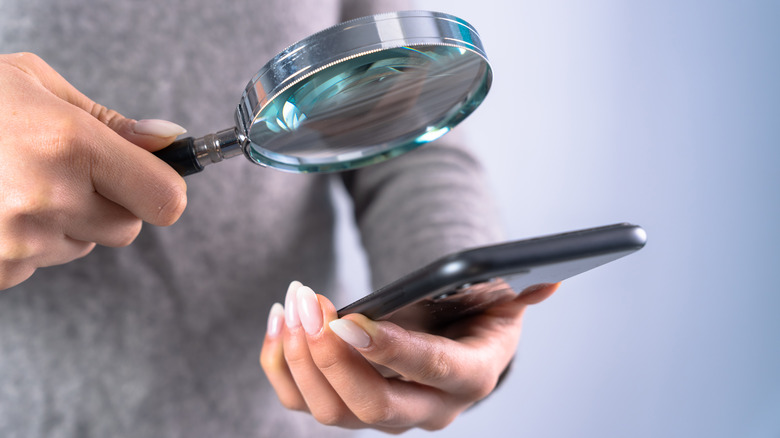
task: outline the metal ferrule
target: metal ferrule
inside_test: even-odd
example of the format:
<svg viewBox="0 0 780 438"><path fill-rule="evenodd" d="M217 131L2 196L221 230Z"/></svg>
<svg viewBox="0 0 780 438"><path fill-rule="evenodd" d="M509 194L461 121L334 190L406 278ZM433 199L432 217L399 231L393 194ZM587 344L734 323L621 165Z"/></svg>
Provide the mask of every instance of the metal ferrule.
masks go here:
<svg viewBox="0 0 780 438"><path fill-rule="evenodd" d="M210 164L219 162L238 155L242 155L247 141L246 135L241 134L236 127L213 133L194 140L194 145L196 158L199 164L204 167Z"/></svg>

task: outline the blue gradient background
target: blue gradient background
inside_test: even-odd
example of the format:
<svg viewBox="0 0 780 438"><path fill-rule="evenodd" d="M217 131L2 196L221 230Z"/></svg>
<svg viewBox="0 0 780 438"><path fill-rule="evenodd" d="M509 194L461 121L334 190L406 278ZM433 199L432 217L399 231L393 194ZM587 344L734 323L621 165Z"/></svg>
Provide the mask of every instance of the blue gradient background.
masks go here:
<svg viewBox="0 0 780 438"><path fill-rule="evenodd" d="M624 221L636 222L647 229L650 242L640 253L569 280L551 300L529 310L513 376L489 399L434 436L448 437L499 436L564 437L780 437L780 294L778 290L780 179L775 169L780 157L780 2L684 1L622 2L419 0L417 8L445 11L465 18L479 29L495 71L494 87L483 106L464 125L472 143L486 163L512 239ZM429 432L413 431L407 437L430 436Z"/></svg>

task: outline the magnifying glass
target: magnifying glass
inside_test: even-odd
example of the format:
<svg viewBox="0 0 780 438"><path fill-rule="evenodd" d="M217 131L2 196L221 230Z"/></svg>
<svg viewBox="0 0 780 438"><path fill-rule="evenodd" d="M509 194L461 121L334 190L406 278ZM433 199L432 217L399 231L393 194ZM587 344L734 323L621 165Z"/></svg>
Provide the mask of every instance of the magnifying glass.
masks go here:
<svg viewBox="0 0 780 438"><path fill-rule="evenodd" d="M343 23L315 34L287 48L272 59L249 82L234 113L237 126L198 138L184 138L155 153L183 176L199 172L206 166L242 154L259 165L296 173L331 172L353 169L387 160L441 137L475 110L485 97L491 84L492 73L477 31L462 19L443 13L420 11L405 11L365 17Z"/></svg>

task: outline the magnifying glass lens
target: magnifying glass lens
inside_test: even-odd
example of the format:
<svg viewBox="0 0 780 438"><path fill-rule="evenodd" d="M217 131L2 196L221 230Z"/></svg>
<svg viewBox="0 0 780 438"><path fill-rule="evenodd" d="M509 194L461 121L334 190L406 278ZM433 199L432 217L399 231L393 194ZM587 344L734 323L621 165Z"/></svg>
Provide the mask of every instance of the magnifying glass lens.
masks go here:
<svg viewBox="0 0 780 438"><path fill-rule="evenodd" d="M207 165L240 155L267 167L299 173L344 171L376 163L395 157L442 136L473 112L483 101L490 87L492 73L478 34L467 22L447 14L425 11L404 11L358 18L324 30L294 44L281 52L259 70L246 87L235 112L236 126L197 138L183 138L154 153L184 176L199 172Z"/></svg>
<svg viewBox="0 0 780 438"><path fill-rule="evenodd" d="M347 59L319 70L298 81L274 97L256 116L249 131L248 156L259 163L294 172L316 172L346 170L391 158L442 136L475 109L485 97L491 78L490 68L482 56L465 48L443 45L422 45L376 51Z"/></svg>

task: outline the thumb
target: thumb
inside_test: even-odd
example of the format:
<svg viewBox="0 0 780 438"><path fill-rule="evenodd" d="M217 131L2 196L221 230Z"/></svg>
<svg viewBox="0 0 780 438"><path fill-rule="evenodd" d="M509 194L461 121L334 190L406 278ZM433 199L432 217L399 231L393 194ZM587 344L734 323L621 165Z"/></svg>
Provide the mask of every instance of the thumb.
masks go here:
<svg viewBox="0 0 780 438"><path fill-rule="evenodd" d="M167 146L173 142L178 136L187 132L186 129L172 122L157 119L135 120L126 118L119 116L107 122L107 125L125 139L151 152L154 152Z"/></svg>

